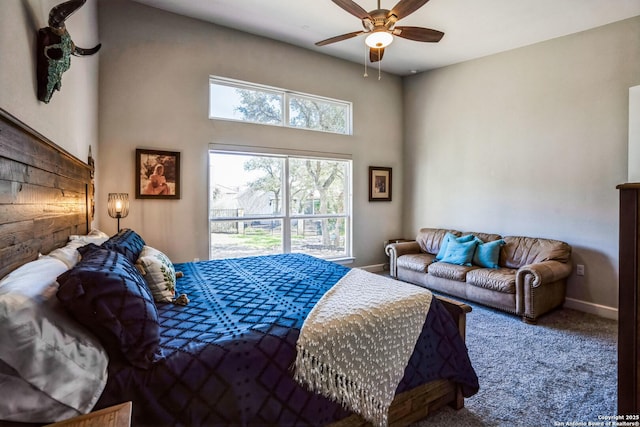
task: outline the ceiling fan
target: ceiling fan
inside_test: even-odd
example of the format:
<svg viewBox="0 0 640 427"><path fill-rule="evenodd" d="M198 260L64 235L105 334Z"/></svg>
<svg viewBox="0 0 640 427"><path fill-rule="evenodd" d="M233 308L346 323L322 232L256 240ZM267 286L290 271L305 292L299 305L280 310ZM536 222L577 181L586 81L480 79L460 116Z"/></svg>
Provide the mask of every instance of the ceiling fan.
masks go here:
<svg viewBox="0 0 640 427"><path fill-rule="evenodd" d="M443 36L444 32L426 28L410 26L396 26L397 21L407 16L426 4L430 0L401 0L390 10L380 8L380 0L377 1L378 8L369 12L351 0L331 0L336 4L349 13L362 20L363 30L353 32L337 36L315 43L318 46L323 46L355 37L362 34L368 33L365 43L369 46L369 57L371 62L376 62L382 59L385 47L392 43L394 35L402 38L422 42L438 42Z"/></svg>

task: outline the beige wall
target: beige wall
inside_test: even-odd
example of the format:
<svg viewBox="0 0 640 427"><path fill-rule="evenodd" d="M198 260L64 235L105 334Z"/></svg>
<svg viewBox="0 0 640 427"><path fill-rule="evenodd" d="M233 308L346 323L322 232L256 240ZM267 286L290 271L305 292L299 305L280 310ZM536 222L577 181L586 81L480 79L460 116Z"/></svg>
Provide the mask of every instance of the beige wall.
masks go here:
<svg viewBox="0 0 640 427"><path fill-rule="evenodd" d="M83 161L87 160L89 144L97 154L97 104L99 53L93 56L81 57L72 57L70 69L63 75L61 91L55 92L49 104L41 103L37 98L36 63L36 36L38 29L48 25L49 9L62 2L58 0L2 0L0 4L0 107L19 119L67 151ZM89 48L98 44L97 11L97 4L95 0L90 0L65 22L73 41L79 46Z"/></svg>
<svg viewBox="0 0 640 427"><path fill-rule="evenodd" d="M618 305L618 195L616 185L627 180L628 102L629 87L640 84L640 21L639 17L580 33L406 78L404 87L405 137L404 166L404 230L406 235L426 226L553 238L568 241L573 247L574 263L585 265L585 277L571 276L568 289L569 305L601 312ZM594 304L585 308L581 302Z"/></svg>
<svg viewBox="0 0 640 427"><path fill-rule="evenodd" d="M128 192L132 198L130 214L121 224L139 231L149 244L163 250L176 262L208 257L207 190L207 151L210 143L233 144L352 154L354 180L353 209L355 220L353 226L355 265L371 265L384 263L383 241L398 235L401 229L402 181L402 91L400 78L384 74L381 82L374 78L363 79L363 67L289 45L172 14L127 1L110 0L99 2L100 36L103 43L100 74L100 141L103 148L97 161L101 177L99 185L102 194L96 205L100 227L110 233L115 231L116 223L106 213L106 193L111 192ZM212 120L208 119L208 75L222 76L350 101L354 104L354 135L350 136ZM178 200L135 200L134 195L134 148L155 148L182 152L182 198ZM369 165L394 167L394 200L390 203L369 203L367 174Z"/></svg>

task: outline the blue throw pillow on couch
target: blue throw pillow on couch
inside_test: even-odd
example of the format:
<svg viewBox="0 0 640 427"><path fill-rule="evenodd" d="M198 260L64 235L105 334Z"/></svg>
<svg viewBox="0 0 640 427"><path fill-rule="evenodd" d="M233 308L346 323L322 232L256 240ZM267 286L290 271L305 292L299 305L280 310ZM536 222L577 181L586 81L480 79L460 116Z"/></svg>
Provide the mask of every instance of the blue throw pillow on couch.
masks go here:
<svg viewBox="0 0 640 427"><path fill-rule="evenodd" d="M130 229L123 229L115 235L111 237L101 245L102 247L111 250L121 253L125 256L134 264L135 264L145 245L145 241L134 231Z"/></svg>
<svg viewBox="0 0 640 427"><path fill-rule="evenodd" d="M445 254L441 260L438 261L447 263L468 266L470 266L474 255L475 250L478 244L477 240L474 237L471 241L461 242L457 239L450 240L447 245Z"/></svg>
<svg viewBox="0 0 640 427"><path fill-rule="evenodd" d="M435 261L441 261L447 252L448 245L450 241L456 241L460 243L470 242L476 238L470 234L464 236L458 237L448 231L443 238L439 251L435 258Z"/></svg>
<svg viewBox="0 0 640 427"><path fill-rule="evenodd" d="M500 254L500 250L503 245L505 245L505 241L502 239L484 243L478 239L478 245L473 256L473 264L483 267L490 268L499 268L498 262Z"/></svg>
<svg viewBox="0 0 640 427"><path fill-rule="evenodd" d="M59 288L57 295L63 306L82 324L95 334L102 342L110 357L117 358L123 357L134 366L145 369L149 368L159 352L159 324L158 313L150 291L136 267L123 254L90 244L82 248L82 259L76 266L58 277Z"/></svg>

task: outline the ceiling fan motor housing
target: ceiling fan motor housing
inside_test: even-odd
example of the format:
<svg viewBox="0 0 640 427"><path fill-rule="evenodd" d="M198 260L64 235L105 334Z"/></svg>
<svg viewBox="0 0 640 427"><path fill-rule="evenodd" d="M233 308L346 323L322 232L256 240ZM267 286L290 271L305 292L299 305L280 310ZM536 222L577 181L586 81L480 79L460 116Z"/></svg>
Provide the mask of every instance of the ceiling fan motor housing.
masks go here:
<svg viewBox="0 0 640 427"><path fill-rule="evenodd" d="M382 27L388 30L392 31L398 19L396 15L390 11L386 9L378 9L370 12L368 17L367 17L362 20L362 24L365 32L370 32Z"/></svg>

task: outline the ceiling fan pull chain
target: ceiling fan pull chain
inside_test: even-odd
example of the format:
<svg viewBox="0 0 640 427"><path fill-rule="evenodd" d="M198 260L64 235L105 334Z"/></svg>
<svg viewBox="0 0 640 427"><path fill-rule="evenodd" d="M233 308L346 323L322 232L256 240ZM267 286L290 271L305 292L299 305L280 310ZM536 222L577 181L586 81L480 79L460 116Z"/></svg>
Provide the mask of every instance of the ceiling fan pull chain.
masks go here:
<svg viewBox="0 0 640 427"><path fill-rule="evenodd" d="M378 58L380 58L378 62L379 70L378 76L378 80L381 80L381 62L382 60L380 56L380 48L378 48Z"/></svg>
<svg viewBox="0 0 640 427"><path fill-rule="evenodd" d="M366 78L368 77L367 68L367 56L369 51L366 45L365 46L365 51L364 68L364 73L363 77Z"/></svg>

